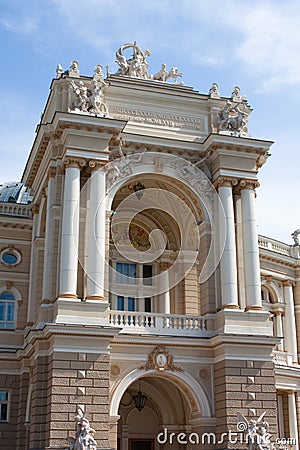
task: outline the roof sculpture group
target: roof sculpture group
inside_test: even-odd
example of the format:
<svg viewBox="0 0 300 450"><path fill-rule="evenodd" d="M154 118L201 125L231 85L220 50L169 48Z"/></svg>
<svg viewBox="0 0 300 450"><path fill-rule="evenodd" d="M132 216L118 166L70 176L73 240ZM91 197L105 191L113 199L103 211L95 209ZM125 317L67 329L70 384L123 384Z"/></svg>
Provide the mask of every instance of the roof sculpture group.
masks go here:
<svg viewBox="0 0 300 450"><path fill-rule="evenodd" d="M104 117L108 115L108 108L105 99L105 91L107 84L104 79L103 67L99 64L95 67L92 83L80 79L78 62L73 60L68 71L64 71L60 64L56 68L57 77L70 77L71 99L69 106L69 111L91 114ZM153 75L149 74L147 58L152 54L149 50L143 51L137 43L135 42L122 45L117 51L115 61L119 67L113 75L140 79L165 83L172 78L174 85L181 87L185 84L181 81L177 78L182 78L183 74L175 65L168 70L166 64L162 64L161 69ZM250 109L245 97L241 95L239 86L235 86L231 95L231 101L227 100L224 106L224 100L220 98L219 88L217 83L213 83L208 94L213 99L220 100L220 109L217 118L217 129L219 133L241 136L248 136L248 116ZM127 58L124 53L127 49L132 49L131 57ZM111 75L108 71L107 66L107 75Z"/></svg>

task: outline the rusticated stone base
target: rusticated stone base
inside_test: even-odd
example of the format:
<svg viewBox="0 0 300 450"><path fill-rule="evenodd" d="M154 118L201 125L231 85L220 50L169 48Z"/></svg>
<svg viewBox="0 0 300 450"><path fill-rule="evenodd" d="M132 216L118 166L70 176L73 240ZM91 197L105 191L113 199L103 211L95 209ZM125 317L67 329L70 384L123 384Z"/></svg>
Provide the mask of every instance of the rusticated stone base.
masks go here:
<svg viewBox="0 0 300 450"><path fill-rule="evenodd" d="M237 425L239 421L237 414L238 412L248 419L257 419L265 410L266 412L264 420L269 423L269 431L274 438L278 437L277 422L277 409L276 394L273 361L241 360L237 360L227 359L215 364L215 402L217 422L217 434L220 435L227 432L238 433ZM233 435L231 439L225 436L224 443L217 444L216 448L221 449L247 449L248 447L241 433L237 435ZM239 442L229 442L235 440L236 437Z"/></svg>

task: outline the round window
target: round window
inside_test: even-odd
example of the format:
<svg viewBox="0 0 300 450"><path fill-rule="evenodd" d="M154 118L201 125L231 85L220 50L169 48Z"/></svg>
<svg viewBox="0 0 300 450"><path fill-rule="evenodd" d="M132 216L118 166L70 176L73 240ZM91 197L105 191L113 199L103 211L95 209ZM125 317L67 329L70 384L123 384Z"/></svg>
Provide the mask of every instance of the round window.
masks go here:
<svg viewBox="0 0 300 450"><path fill-rule="evenodd" d="M2 259L4 263L11 265L13 265L17 263L18 259L16 255L12 253L8 252L2 255Z"/></svg>
<svg viewBox="0 0 300 450"><path fill-rule="evenodd" d="M0 253L0 262L7 267L10 267L18 265L21 261L21 256L20 252L13 248L4 248Z"/></svg>

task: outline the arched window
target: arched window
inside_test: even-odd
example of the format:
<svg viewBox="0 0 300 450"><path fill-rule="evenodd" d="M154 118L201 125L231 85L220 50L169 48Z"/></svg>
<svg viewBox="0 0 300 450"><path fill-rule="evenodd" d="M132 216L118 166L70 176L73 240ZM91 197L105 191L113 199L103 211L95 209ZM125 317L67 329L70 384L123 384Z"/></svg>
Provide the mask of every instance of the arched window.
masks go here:
<svg viewBox="0 0 300 450"><path fill-rule="evenodd" d="M16 302L14 295L11 292L7 291L3 291L0 295L0 329L14 329L15 327Z"/></svg>

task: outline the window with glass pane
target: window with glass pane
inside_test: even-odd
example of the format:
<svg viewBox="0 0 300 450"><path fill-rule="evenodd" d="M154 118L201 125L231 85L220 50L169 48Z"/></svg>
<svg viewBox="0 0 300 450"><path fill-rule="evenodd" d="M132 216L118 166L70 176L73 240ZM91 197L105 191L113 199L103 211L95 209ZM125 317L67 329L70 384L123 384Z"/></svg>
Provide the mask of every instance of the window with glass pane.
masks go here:
<svg viewBox="0 0 300 450"><path fill-rule="evenodd" d="M117 263L116 266L116 270L117 272L116 277L116 281L117 283L126 284L136 284L136 264L124 263Z"/></svg>
<svg viewBox="0 0 300 450"><path fill-rule="evenodd" d="M146 285L152 285L152 266L150 265L143 265L143 284Z"/></svg>
<svg viewBox="0 0 300 450"><path fill-rule="evenodd" d="M0 391L0 422L7 422L8 420L8 392L4 391Z"/></svg>
<svg viewBox="0 0 300 450"><path fill-rule="evenodd" d="M2 257L2 260L7 264L12 265L16 264L18 260L17 256L11 253L4 253Z"/></svg>
<svg viewBox="0 0 300 450"><path fill-rule="evenodd" d="M128 311L135 311L135 298L133 297L128 297Z"/></svg>
<svg viewBox="0 0 300 450"><path fill-rule="evenodd" d="M0 298L0 329L13 329L15 326L15 300L13 295L9 292L6 291L1 293Z"/></svg>
<svg viewBox="0 0 300 450"><path fill-rule="evenodd" d="M118 296L117 299L117 309L121 311L124 311L124 296Z"/></svg>
<svg viewBox="0 0 300 450"><path fill-rule="evenodd" d="M152 298L148 297L144 299L145 301L145 305L144 303L145 308L145 312L147 312L151 313L151 299Z"/></svg>

